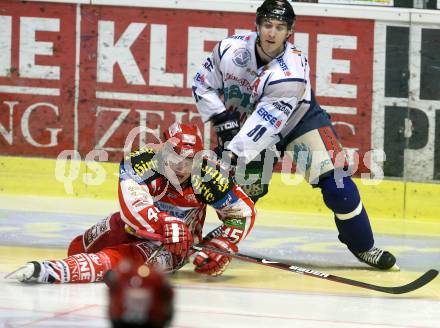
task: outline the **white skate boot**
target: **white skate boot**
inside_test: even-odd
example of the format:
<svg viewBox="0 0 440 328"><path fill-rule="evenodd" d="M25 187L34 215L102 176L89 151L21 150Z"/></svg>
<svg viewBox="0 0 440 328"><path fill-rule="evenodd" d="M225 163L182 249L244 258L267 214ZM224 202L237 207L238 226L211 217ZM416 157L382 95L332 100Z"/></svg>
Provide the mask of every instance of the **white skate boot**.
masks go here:
<svg viewBox="0 0 440 328"><path fill-rule="evenodd" d="M49 261L33 261L25 264L14 271L5 276L5 278L14 279L24 283L51 283L60 282L60 278L58 273L54 269L52 265Z"/></svg>

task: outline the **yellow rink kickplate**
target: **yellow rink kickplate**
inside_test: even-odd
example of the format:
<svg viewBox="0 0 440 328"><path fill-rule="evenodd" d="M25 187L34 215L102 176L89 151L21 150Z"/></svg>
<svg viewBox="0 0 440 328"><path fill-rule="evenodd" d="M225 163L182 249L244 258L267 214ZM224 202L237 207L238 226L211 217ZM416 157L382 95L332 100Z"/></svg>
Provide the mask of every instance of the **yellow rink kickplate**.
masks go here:
<svg viewBox="0 0 440 328"><path fill-rule="evenodd" d="M0 194L15 194L66 197L83 197L95 199L117 200L118 163L103 163L79 161L58 161L51 159L44 159L4 156L0 156ZM407 182L387 180L380 181L361 179L354 179L360 191L362 200L371 218L418 219L438 222L440 215L440 184ZM258 209L272 211L282 211L332 215L323 203L321 194L318 188L313 189L298 176L275 173L269 187L269 194L258 202Z"/></svg>

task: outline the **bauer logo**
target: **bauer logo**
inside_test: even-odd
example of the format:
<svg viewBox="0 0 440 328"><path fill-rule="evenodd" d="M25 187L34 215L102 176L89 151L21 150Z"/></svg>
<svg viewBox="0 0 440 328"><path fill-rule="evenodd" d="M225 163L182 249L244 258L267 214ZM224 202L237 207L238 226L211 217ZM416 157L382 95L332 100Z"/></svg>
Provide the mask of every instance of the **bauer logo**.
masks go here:
<svg viewBox="0 0 440 328"><path fill-rule="evenodd" d="M234 64L240 67L246 67L249 62L251 58L251 54L248 49L244 48L240 48L234 51L232 61L233 59Z"/></svg>
<svg viewBox="0 0 440 328"><path fill-rule="evenodd" d="M320 277L324 277L324 278L329 276L329 274L321 273L323 272L315 271L310 269L294 266L290 266L289 269L291 270L299 273L310 274Z"/></svg>

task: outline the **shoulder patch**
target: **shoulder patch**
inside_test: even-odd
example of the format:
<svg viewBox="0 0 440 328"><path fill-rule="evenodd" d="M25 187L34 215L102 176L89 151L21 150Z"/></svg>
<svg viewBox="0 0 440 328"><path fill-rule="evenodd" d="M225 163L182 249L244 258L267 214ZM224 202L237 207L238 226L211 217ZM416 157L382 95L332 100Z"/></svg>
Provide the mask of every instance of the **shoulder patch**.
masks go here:
<svg viewBox="0 0 440 328"><path fill-rule="evenodd" d="M232 60L235 65L241 67L246 67L250 61L251 59L251 55L250 51L246 48L245 47L241 47L234 50L232 57Z"/></svg>
<svg viewBox="0 0 440 328"><path fill-rule="evenodd" d="M160 169L159 165L160 165L158 157L153 149L148 147L144 147L136 150L125 156L122 165L124 162L130 166L133 171L131 173L136 175L141 178L141 181L148 182L155 178L159 175Z"/></svg>
<svg viewBox="0 0 440 328"><path fill-rule="evenodd" d="M191 179L192 186L197 199L206 204L212 204L224 199L233 186L232 178L229 176L229 172L220 167L220 163L206 159L204 159L194 164Z"/></svg>
<svg viewBox="0 0 440 328"><path fill-rule="evenodd" d="M128 160L131 158L138 156L142 154L146 154L151 155L152 158L155 154L156 153L154 149L146 146L131 152L127 155L125 157L126 160Z"/></svg>

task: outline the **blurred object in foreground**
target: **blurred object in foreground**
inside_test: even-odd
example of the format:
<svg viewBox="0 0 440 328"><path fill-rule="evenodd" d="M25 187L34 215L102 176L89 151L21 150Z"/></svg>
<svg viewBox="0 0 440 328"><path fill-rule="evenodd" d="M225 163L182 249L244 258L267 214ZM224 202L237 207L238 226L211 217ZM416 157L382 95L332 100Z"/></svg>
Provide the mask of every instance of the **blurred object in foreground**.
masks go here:
<svg viewBox="0 0 440 328"><path fill-rule="evenodd" d="M104 280L109 288L109 317L112 323L112 328L159 328L168 327L173 316L173 291L164 274L159 270L145 264L137 268L130 260L123 260L115 270L109 271L106 275Z"/></svg>

